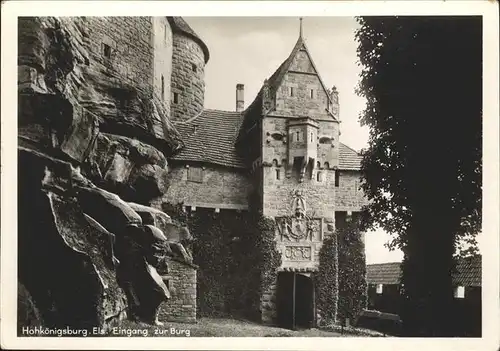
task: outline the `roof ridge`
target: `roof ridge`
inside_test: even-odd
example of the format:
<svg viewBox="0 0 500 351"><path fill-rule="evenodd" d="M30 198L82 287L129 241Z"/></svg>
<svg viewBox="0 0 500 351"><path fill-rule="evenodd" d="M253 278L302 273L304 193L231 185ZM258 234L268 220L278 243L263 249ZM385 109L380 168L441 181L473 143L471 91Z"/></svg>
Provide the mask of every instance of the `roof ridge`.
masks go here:
<svg viewBox="0 0 500 351"><path fill-rule="evenodd" d="M174 122L174 125L184 125L189 123L201 116L204 110L203 110L197 114L193 117L184 121L178 121Z"/></svg>
<svg viewBox="0 0 500 351"><path fill-rule="evenodd" d="M296 54L304 42L303 38L300 35L297 41L289 55L280 65L276 71L269 77L268 81L270 86L274 89L277 84L279 85L282 81L286 72L288 72L290 66Z"/></svg>
<svg viewBox="0 0 500 351"><path fill-rule="evenodd" d="M216 112L223 112L225 113L240 114L241 116L242 112L226 110L216 109L207 109L209 108L205 109L202 111L213 112L211 111Z"/></svg>
<svg viewBox="0 0 500 351"><path fill-rule="evenodd" d="M351 147L342 142L339 141L339 143L346 147L347 148L353 151L359 156L360 156L360 153Z"/></svg>

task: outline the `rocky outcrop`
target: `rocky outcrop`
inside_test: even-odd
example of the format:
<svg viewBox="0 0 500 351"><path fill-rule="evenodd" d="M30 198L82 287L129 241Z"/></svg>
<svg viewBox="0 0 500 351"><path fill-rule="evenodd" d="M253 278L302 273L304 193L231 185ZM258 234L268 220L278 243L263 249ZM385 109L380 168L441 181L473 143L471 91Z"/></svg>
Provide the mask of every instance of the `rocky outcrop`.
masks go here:
<svg viewBox="0 0 500 351"><path fill-rule="evenodd" d="M92 60L92 46L84 17L50 18L19 18L19 104L18 108L19 156L18 232L20 297L26 318L47 326L80 328L105 327L114 320L127 316L149 323L155 323L159 304L169 298L170 292L157 271L168 272L167 257L191 263L192 259L174 232L186 232L185 228L169 229L172 225L167 215L146 205L162 195L169 185L165 183L168 166L166 158L183 146L162 105L152 93L133 85Z"/></svg>

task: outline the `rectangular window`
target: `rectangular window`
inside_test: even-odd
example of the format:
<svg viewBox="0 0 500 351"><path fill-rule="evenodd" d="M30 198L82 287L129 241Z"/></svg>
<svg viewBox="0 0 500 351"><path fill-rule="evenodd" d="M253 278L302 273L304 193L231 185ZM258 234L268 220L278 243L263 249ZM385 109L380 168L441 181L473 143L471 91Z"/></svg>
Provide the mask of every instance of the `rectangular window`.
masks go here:
<svg viewBox="0 0 500 351"><path fill-rule="evenodd" d="M175 104L179 103L179 94L176 92L175 91L173 95L174 99L173 97L173 101Z"/></svg>
<svg viewBox="0 0 500 351"><path fill-rule="evenodd" d="M104 57L109 58L107 59L111 58L111 47L108 45L104 43L103 42L102 47Z"/></svg>
<svg viewBox="0 0 500 351"><path fill-rule="evenodd" d="M455 289L454 293L454 297L457 298L461 299L465 298L465 287L463 286L457 286Z"/></svg>
<svg viewBox="0 0 500 351"><path fill-rule="evenodd" d="M335 187L339 187L339 182L340 178L339 180L340 176L339 171L335 171Z"/></svg>
<svg viewBox="0 0 500 351"><path fill-rule="evenodd" d="M191 182L203 183L203 171L201 168L195 167L192 167L188 168L187 180Z"/></svg>
<svg viewBox="0 0 500 351"><path fill-rule="evenodd" d="M293 97L294 97L294 87L290 87L290 96Z"/></svg>
<svg viewBox="0 0 500 351"><path fill-rule="evenodd" d="M313 99L314 99L314 89L310 89L310 98Z"/></svg>
<svg viewBox="0 0 500 351"><path fill-rule="evenodd" d="M279 180L280 180L280 171L278 168L276 171L276 179Z"/></svg>
<svg viewBox="0 0 500 351"><path fill-rule="evenodd" d="M197 71L197 67L193 62L192 67L192 71L196 73Z"/></svg>
<svg viewBox="0 0 500 351"><path fill-rule="evenodd" d="M382 294L383 292L383 284L377 284L376 289L376 293L378 294Z"/></svg>

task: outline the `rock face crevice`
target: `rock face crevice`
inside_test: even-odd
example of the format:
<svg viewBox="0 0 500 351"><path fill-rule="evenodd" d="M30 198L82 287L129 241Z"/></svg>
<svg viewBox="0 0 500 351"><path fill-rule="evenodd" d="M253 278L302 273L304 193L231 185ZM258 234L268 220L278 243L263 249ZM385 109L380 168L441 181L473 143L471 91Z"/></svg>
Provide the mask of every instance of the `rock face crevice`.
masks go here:
<svg viewBox="0 0 500 351"><path fill-rule="evenodd" d="M106 65L93 59L97 54L89 32L95 23L83 17L24 17L19 19L18 92L18 262L20 325L37 323L52 327L92 328L97 326L105 328L111 323L127 316L148 323L156 323L159 305L170 298L169 290L158 272L168 272L168 260L173 259L192 264L192 256L179 241L187 236L176 234L185 229L174 226L167 214L148 206L152 200L161 196L167 189L168 157L182 147L182 143L163 106L153 92L132 84Z"/></svg>

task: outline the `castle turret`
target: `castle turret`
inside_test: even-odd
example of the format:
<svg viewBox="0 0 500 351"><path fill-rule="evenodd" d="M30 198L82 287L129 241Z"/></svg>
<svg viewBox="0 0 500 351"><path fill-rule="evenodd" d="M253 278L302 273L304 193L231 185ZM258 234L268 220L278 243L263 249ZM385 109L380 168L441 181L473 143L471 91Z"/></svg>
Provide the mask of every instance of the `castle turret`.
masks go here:
<svg viewBox="0 0 500 351"><path fill-rule="evenodd" d="M204 77L204 68L209 59L209 52L207 46L181 17L168 17L169 22L172 29L173 37L172 71L171 84L171 115L174 122L184 121L197 115L203 111L204 103L204 92L205 88Z"/></svg>

